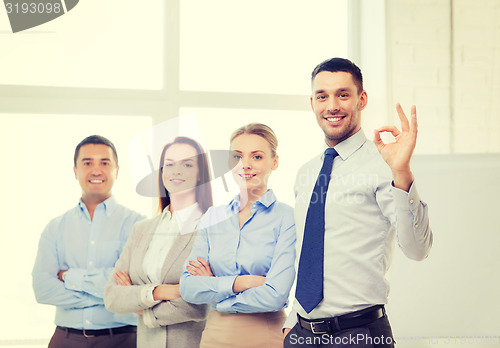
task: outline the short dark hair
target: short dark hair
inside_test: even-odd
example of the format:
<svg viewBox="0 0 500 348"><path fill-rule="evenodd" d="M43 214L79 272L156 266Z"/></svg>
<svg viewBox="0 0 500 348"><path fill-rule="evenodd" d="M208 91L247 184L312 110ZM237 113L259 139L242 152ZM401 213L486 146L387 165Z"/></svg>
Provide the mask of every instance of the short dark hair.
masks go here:
<svg viewBox="0 0 500 348"><path fill-rule="evenodd" d="M76 168L77 161L79 154L80 148L85 145L90 144L100 144L105 145L111 148L117 165L118 163L118 158L116 149L113 143L108 139L102 136L98 135L93 135L89 136L84 139L76 146L74 156L74 165Z"/></svg>
<svg viewBox="0 0 500 348"><path fill-rule="evenodd" d="M324 61L317 65L313 71L311 77L312 82L317 74L323 71L334 72L338 72L340 71L350 73L357 88L360 95L363 90L363 79L362 74L360 68L351 61L347 59L343 58L335 57Z"/></svg>
<svg viewBox="0 0 500 348"><path fill-rule="evenodd" d="M173 142L166 144L163 149L160 158L158 181L159 193L159 208L160 214L170 203L170 199L169 194L163 183L163 170L166 152L169 147L175 144L185 144L189 145L195 149L197 154L197 161L200 180L196 188L196 200L202 212L205 213L208 208L213 205L210 174L209 171L207 158L203 149L199 143L193 139L186 137L176 137Z"/></svg>

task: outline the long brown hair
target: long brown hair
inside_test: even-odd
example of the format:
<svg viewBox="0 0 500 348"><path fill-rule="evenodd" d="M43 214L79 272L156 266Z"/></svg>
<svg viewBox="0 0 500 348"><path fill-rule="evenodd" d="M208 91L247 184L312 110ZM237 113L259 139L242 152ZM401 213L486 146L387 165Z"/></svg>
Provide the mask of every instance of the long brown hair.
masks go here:
<svg viewBox="0 0 500 348"><path fill-rule="evenodd" d="M201 145L196 141L187 137L176 137L173 142L166 144L161 153L158 179L159 195L159 209L161 213L170 203L170 199L169 194L163 183L162 176L166 150L171 146L175 144L186 144L191 146L197 151L197 159L200 181L196 187L196 200L202 212L205 213L208 208L213 205L210 174L209 171L207 157Z"/></svg>

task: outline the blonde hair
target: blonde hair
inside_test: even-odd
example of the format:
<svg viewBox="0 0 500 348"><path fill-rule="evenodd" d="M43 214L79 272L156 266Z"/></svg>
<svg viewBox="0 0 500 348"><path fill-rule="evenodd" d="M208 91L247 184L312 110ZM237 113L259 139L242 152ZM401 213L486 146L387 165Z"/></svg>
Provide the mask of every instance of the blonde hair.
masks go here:
<svg viewBox="0 0 500 348"><path fill-rule="evenodd" d="M230 139L231 144L235 138L243 134L252 134L260 136L266 140L270 144L272 156L275 157L278 144L277 138L273 130L268 126L264 124L258 123L251 123L246 125L239 128L233 132Z"/></svg>

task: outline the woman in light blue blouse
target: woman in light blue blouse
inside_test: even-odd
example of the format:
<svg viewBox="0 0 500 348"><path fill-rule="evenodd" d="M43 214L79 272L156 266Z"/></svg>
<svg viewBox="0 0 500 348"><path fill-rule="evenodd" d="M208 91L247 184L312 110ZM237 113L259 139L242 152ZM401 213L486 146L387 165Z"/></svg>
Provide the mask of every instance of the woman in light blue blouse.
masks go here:
<svg viewBox="0 0 500 348"><path fill-rule="evenodd" d="M209 315L200 346L204 348L237 347L282 347L282 326L286 318L283 309L287 305L289 292L294 280L295 244L296 240L293 209L277 200L272 190L268 190L267 184L270 173L278 167L277 140L273 131L266 125L253 123L235 130L231 138L232 175L240 188L240 193L228 205L210 208L200 222L198 235L180 280L180 294L186 301L196 304L210 304L214 310Z"/></svg>

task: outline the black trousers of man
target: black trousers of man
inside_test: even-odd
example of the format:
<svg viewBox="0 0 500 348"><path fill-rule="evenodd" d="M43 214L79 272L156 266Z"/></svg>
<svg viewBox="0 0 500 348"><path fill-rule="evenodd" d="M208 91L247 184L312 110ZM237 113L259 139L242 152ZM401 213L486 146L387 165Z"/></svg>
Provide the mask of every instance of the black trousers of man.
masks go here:
<svg viewBox="0 0 500 348"><path fill-rule="evenodd" d="M377 348L394 348L394 341L390 324L386 314L384 316L364 326L352 328L335 332L319 334L315 334L311 331L304 328L298 322L292 329L285 338L284 343L284 348Z"/></svg>
<svg viewBox="0 0 500 348"><path fill-rule="evenodd" d="M136 348L136 332L127 332L115 334L110 333L110 334L94 336L90 335L86 336L82 334L69 332L69 331L63 328L57 327L49 343L48 348Z"/></svg>

